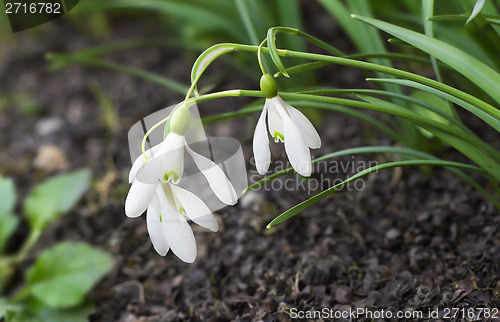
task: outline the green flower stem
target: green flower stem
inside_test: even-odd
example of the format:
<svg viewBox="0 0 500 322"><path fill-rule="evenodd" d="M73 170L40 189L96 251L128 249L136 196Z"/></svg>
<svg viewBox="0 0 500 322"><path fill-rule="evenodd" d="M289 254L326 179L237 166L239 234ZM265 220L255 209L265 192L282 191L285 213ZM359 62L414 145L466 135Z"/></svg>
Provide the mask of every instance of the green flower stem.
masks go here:
<svg viewBox="0 0 500 322"><path fill-rule="evenodd" d="M42 234L42 230L40 229L33 229L28 237L25 241L17 255L14 258L14 263L16 266L20 264L26 257L28 253L38 240Z"/></svg>
<svg viewBox="0 0 500 322"><path fill-rule="evenodd" d="M408 110L391 108L377 104L345 99L306 94L294 93L280 92L280 96L284 98L291 99L320 102L355 107L377 111L395 115L409 119L426 128L434 129L435 133L441 136L461 152L466 155L472 160L486 169L494 177L500 181L500 164L489 156L483 153L478 150L472 151L471 148L479 147L491 153L495 158L498 157L499 152L483 142L478 138L445 123L433 120L414 112ZM189 102L199 102L219 98L231 96L240 96L263 97L263 93L259 91L243 90L232 90L204 95L197 98L192 98Z"/></svg>
<svg viewBox="0 0 500 322"><path fill-rule="evenodd" d="M146 143L147 139L152 132L164 123L167 123L166 125L168 126L168 122L170 116L169 114L169 116L163 119L157 123L146 132L141 143L141 149L142 153L146 159L147 160L151 159L147 156L145 148ZM180 104L173 109L175 110Z"/></svg>
<svg viewBox="0 0 500 322"><path fill-rule="evenodd" d="M483 142L478 138L445 123L433 120L414 112L407 110L390 108L377 104L369 103L347 99L295 93L289 93L281 92L280 94L283 98L307 100L310 101L316 101L354 107L372 110L399 116L412 120L420 125L437 129L447 135L449 134L466 142L468 142L482 148L491 153L491 155L498 158L499 152L494 149L490 146ZM496 161L489 158L488 156L484 155L488 164L497 166L488 167L493 175L500 181L500 164ZM473 160L477 162L479 160L474 156L468 156Z"/></svg>
<svg viewBox="0 0 500 322"><path fill-rule="evenodd" d="M263 75L265 75L267 74L263 65L262 60L261 53L263 45L267 42L267 39L264 39L260 44L258 48L257 54L258 62L260 68Z"/></svg>
<svg viewBox="0 0 500 322"><path fill-rule="evenodd" d="M323 49L331 54L335 56L343 56L345 55L342 51L319 39L301 31L299 29L287 27L283 27L273 27L268 30L268 35L271 34L273 38L279 33L287 33L296 36L298 36Z"/></svg>
<svg viewBox="0 0 500 322"><path fill-rule="evenodd" d="M376 71L414 81L442 91L465 101L477 107L487 113L500 120L500 110L489 104L469 94L439 82L410 72L399 70L395 68L385 66L376 64L342 57L338 57L325 55L278 49L269 50L269 47L262 47L261 51L264 53L270 53L271 57L275 55L321 61L367 70ZM258 46L235 44L222 44L216 45L208 49L204 54L212 50L216 49L216 46L227 46L236 51L258 52ZM228 51L220 53L220 55L224 54Z"/></svg>
<svg viewBox="0 0 500 322"><path fill-rule="evenodd" d="M411 55L407 54L391 53L367 53L365 54L359 54L347 55L341 56L345 58L356 59L384 58L389 59L409 61L416 62L424 64L430 64L429 60L419 56ZM287 73L290 75L318 69L327 66L335 64L331 62L322 62L314 62L301 64L286 68ZM274 77L283 76L282 72L278 71L280 72L275 73Z"/></svg>
<svg viewBox="0 0 500 322"><path fill-rule="evenodd" d="M414 81L442 91L451 95L458 97L467 102L476 106L485 112L500 120L500 110L489 104L471 95L439 82L419 75L389 67L372 63L340 57L329 56L320 54L308 53L284 50L278 50L280 56L302 58L311 60L328 61L336 64L380 72Z"/></svg>
<svg viewBox="0 0 500 322"><path fill-rule="evenodd" d="M378 90L356 89L318 89L320 90L302 91L296 93L319 95L359 94L370 94L381 95L389 97L397 98L407 102L419 105L441 116L451 123L457 126L463 131L472 134L472 132L460 122L456 119L452 117L448 114L437 108L431 105L422 102L409 96L401 94L386 91Z"/></svg>
<svg viewBox="0 0 500 322"><path fill-rule="evenodd" d="M264 94L259 90L227 90L225 91L218 92L202 95L198 96L200 97L195 97L188 100L188 104L202 102L220 98L229 97L250 97L263 98Z"/></svg>
<svg viewBox="0 0 500 322"><path fill-rule="evenodd" d="M413 120L421 124L430 126L451 134L462 139L467 142L471 140L485 148L492 149L483 142L479 142L477 138L471 136L467 133L457 129L445 123L435 121L408 110L402 109L392 109L375 104L359 101L341 98L329 97L309 94L282 92L278 93L282 98L328 103L346 106L350 106L360 108L382 112L399 116ZM198 96L200 97L192 98L187 103L196 103L219 98L228 97L237 97L241 96L252 97L265 97L261 91L249 90L229 90Z"/></svg>

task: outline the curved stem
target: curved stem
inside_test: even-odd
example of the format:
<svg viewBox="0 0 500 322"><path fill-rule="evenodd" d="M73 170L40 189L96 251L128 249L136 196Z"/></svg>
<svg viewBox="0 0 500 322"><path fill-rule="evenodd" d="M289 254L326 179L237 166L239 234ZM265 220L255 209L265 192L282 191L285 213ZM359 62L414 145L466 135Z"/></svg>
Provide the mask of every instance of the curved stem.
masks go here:
<svg viewBox="0 0 500 322"><path fill-rule="evenodd" d="M260 67L263 75L266 75L266 72L263 66L261 54L262 46L267 42L267 38L260 43L260 44L258 48L257 54L259 67Z"/></svg>

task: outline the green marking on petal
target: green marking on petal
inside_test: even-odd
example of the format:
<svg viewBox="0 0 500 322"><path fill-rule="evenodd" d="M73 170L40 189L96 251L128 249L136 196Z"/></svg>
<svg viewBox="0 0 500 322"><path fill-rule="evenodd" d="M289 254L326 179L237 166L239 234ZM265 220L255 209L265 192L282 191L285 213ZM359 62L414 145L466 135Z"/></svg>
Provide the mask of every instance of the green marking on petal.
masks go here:
<svg viewBox="0 0 500 322"><path fill-rule="evenodd" d="M162 222L162 217L160 213L159 218L160 222Z"/></svg>
<svg viewBox="0 0 500 322"><path fill-rule="evenodd" d="M275 131L273 136L275 140L276 144L280 139L282 143L283 141L284 143L284 135L280 133L277 131Z"/></svg>
<svg viewBox="0 0 500 322"><path fill-rule="evenodd" d="M179 211L180 214L184 216L187 216L187 214L184 208L181 206L178 211Z"/></svg>
<svg viewBox="0 0 500 322"><path fill-rule="evenodd" d="M167 183L172 177L172 182L175 183L179 181L179 176L176 171L172 170L164 174L164 179Z"/></svg>

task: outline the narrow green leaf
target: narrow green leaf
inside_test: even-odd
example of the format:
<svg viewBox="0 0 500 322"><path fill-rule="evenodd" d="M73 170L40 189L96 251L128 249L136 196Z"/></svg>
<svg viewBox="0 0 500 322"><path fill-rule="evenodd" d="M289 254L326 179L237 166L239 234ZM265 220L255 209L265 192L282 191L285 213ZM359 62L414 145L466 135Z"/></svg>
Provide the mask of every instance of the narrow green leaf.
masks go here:
<svg viewBox="0 0 500 322"><path fill-rule="evenodd" d="M464 131L451 126L445 113L440 113L441 118L429 118L428 116L424 116L423 128L429 132L435 135L452 146L475 162L494 177L500 180L500 163L494 160L494 158L500 159L500 153L487 144L469 131ZM398 106L377 98L364 96L363 98L376 105L385 106L389 109L397 109ZM491 156L482 151L483 150L491 154ZM413 119L418 121L418 117ZM416 112L420 115L423 114Z"/></svg>
<svg viewBox="0 0 500 322"><path fill-rule="evenodd" d="M289 77L289 76L282 62L276 46L276 35L279 31L279 27L275 28L271 28L268 30L267 37L267 45L269 49L269 53L273 61L278 69L285 77ZM283 29L288 29L288 32L291 33L292 28L285 28ZM298 33L298 30L296 30L296 33Z"/></svg>
<svg viewBox="0 0 500 322"><path fill-rule="evenodd" d="M397 167L414 166L433 166L452 167L461 168L472 171L483 173L482 169L476 167L461 163L438 160L410 160L406 161L402 161L390 162L366 169L354 175L340 183L333 186L323 191L303 202L282 213L270 222L267 227L270 228L275 226L289 219L305 209L316 203L340 189L347 184L371 173L386 169Z"/></svg>
<svg viewBox="0 0 500 322"><path fill-rule="evenodd" d="M74 206L87 190L90 186L91 174L90 170L84 169L70 173L58 175L35 187L25 201L24 206L24 211L32 229L43 229L52 221L70 210Z"/></svg>
<svg viewBox="0 0 500 322"><path fill-rule="evenodd" d="M235 51L236 47L232 44L225 43L223 44L218 44L211 47L207 49L201 54L199 56L193 65L191 72L191 83L195 82L212 62L217 58L229 52Z"/></svg>
<svg viewBox="0 0 500 322"><path fill-rule="evenodd" d="M353 18L362 21L378 28L424 51L440 60L454 69L463 75L475 84L496 101L500 105L500 74L485 64L481 61L461 50L444 42L404 28L385 22L371 18L359 16L353 16Z"/></svg>
<svg viewBox="0 0 500 322"><path fill-rule="evenodd" d="M466 15L461 14L459 15L436 15L428 17L427 20L433 22L463 22L467 20L468 16Z"/></svg>
<svg viewBox="0 0 500 322"><path fill-rule="evenodd" d="M300 6L300 1L296 0L277 0L276 3L278 9L277 12L279 16L279 25L282 26L294 28L300 30L304 29L302 21L302 12ZM293 37L285 38L285 48L300 51L305 51L306 49L305 43L301 39Z"/></svg>
<svg viewBox="0 0 500 322"><path fill-rule="evenodd" d="M487 18L486 20L491 24L500 25L500 19Z"/></svg>
<svg viewBox="0 0 500 322"><path fill-rule="evenodd" d="M429 37L434 38L434 23L426 18L433 16L434 12L434 0L424 0L422 5L423 7L422 13L423 15L423 20L425 35ZM436 58L430 55L430 58L436 77L439 82L443 82L440 69L438 64ZM456 111L453 106L449 102L445 102L445 109L449 111L454 118L459 119L458 115Z"/></svg>
<svg viewBox="0 0 500 322"><path fill-rule="evenodd" d="M244 39L245 35L238 20L236 10L233 15L226 15L219 13L225 9L212 10L196 4L192 4L186 1L160 1L156 0L150 1L122 0L115 0L113 1L99 1L106 3L107 8L131 8L139 10L150 10L156 13L160 13L170 17L174 17L182 19L188 22L192 25L206 29L224 32L238 39ZM233 3L228 1L224 7L233 6Z"/></svg>
<svg viewBox="0 0 500 322"><path fill-rule="evenodd" d="M368 79L369 81L382 82L386 82L397 83L401 85L415 88L423 91L428 92L443 98L452 102L462 107L476 116L480 118L496 130L500 132L500 120L494 117L473 105L466 102L457 97L434 88L412 81L407 80L395 79Z"/></svg>
<svg viewBox="0 0 500 322"><path fill-rule="evenodd" d="M435 113L434 112L415 104L411 105L411 108L415 111L420 114L436 121L450 124L454 124L448 120L454 116L452 112L451 113L448 106L447 101L437 96L427 92L421 91L412 91L410 94L411 97L419 101L423 101L430 106L434 107L436 110L440 112L439 114ZM419 128L426 137L433 137L432 133L426 130ZM450 117L446 117L441 114L440 113L443 113Z"/></svg>
<svg viewBox="0 0 500 322"><path fill-rule="evenodd" d="M470 22L479 14L485 3L485 0L477 0L477 1L474 7L470 16L467 20L465 24L467 24Z"/></svg>
<svg viewBox="0 0 500 322"><path fill-rule="evenodd" d="M67 308L81 304L85 296L101 278L109 272L113 265L112 257L108 254L100 250L93 248L89 245L84 243L75 243L63 242L41 253L37 260L27 273L27 284L26 289L40 301L53 308Z"/></svg>
<svg viewBox="0 0 500 322"><path fill-rule="evenodd" d="M337 151L312 160L312 164L342 156L349 155L373 153L385 153L383 154L391 153L416 159L433 160L440 160L437 157L417 150L407 148L387 146L370 146L366 147L359 147ZM449 170L462 179L471 185L499 209L500 209L500 201L499 201L478 183L461 171L455 168L450 168ZM266 183L288 173L293 172L293 167L288 168L266 177L250 185L245 191L249 191L254 189L258 189L261 185Z"/></svg>
<svg viewBox="0 0 500 322"><path fill-rule="evenodd" d="M46 55L46 59L52 62L51 69L65 68L74 64L80 64L94 67L107 69L117 71L137 77L142 78L165 87L182 94L186 94L188 87L172 79L153 73L143 70L122 65L110 62L102 61L101 60L85 56L82 56L77 53L69 55L50 53Z"/></svg>
<svg viewBox="0 0 500 322"><path fill-rule="evenodd" d="M365 114L350 108L338 105L316 102L293 100L289 100L288 103L296 107L300 107L307 108L325 110L341 113L360 119L387 134L394 139L398 140L398 134L388 126L381 122ZM262 105L255 106L252 102L251 106L235 111L204 118L202 120L204 124L209 124L226 119L254 113L262 110Z"/></svg>

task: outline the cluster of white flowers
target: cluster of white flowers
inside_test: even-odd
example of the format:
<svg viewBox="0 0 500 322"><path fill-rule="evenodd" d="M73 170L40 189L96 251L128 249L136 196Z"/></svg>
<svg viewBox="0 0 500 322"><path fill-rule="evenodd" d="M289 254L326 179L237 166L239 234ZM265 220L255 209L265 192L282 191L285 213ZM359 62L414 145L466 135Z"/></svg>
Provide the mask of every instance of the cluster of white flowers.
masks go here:
<svg viewBox="0 0 500 322"><path fill-rule="evenodd" d="M201 226L214 231L218 231L218 224L211 211L203 201L193 193L178 186L182 179L184 171L184 151L187 151L217 197L226 205L234 205L237 201L237 195L232 185L221 168L211 160L193 151L186 142L185 135L190 126L190 111L185 105L175 109L169 118L169 132L161 143L147 150L136 159L130 172L129 182L132 184L125 204L125 212L128 217L137 217L147 210L146 218L148 231L154 248L160 255L165 256L169 249L184 262L190 263L195 260L197 252L196 243L193 232L186 220L189 219ZM268 123L268 129L275 142L284 142L286 152L293 168L302 176L310 176L312 171L310 149L320 148L321 142L320 137L311 123L302 113L282 100L277 92L275 80L267 74L261 78L261 89L266 97L265 105L256 126L253 142L254 155L258 172L263 176L267 171L271 161L268 136L266 132L266 116Z"/></svg>
<svg viewBox="0 0 500 322"><path fill-rule="evenodd" d="M218 198L227 205L234 205L237 201L237 195L232 185L220 167L209 159L193 151L187 143L184 134L189 129L190 114L188 108L182 107L172 113L170 131L163 142L146 151L146 155L140 155L134 163L130 172L129 181L132 185L125 203L125 212L128 217L138 217L147 209L147 229L154 247L158 254L165 256L169 249L184 262L191 263L196 259L197 249L194 235L186 219L189 219L201 226L214 231L218 231L218 223L207 206L201 199L191 192L178 186L182 178L184 170L184 151L186 150L208 182L210 187Z"/></svg>

